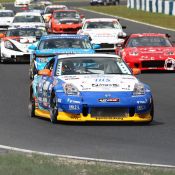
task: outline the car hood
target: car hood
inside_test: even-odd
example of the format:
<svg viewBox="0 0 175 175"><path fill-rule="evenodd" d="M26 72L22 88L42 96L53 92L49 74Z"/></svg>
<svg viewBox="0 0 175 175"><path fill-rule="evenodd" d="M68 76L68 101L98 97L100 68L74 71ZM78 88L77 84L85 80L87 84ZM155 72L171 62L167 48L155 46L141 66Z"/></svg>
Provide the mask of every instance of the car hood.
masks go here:
<svg viewBox="0 0 175 175"><path fill-rule="evenodd" d="M0 24L9 23L11 23L12 22L14 17L0 17Z"/></svg>
<svg viewBox="0 0 175 175"><path fill-rule="evenodd" d="M64 48L61 49L59 48L55 49L48 49L38 50L34 53L37 55L43 55L56 54L54 55L59 54L67 54L65 53L72 54L80 54L85 53L83 54L90 53L94 53L94 50L92 49L82 49Z"/></svg>
<svg viewBox="0 0 175 175"><path fill-rule="evenodd" d="M104 91L108 92L109 91L120 91L133 91L135 83L139 83L138 82L137 78L131 75L101 75L97 74L93 75L92 74L90 75L69 75L59 76L59 79L64 83L70 83L77 87L79 91L98 91L96 92Z"/></svg>
<svg viewBox="0 0 175 175"><path fill-rule="evenodd" d="M27 26L34 27L45 27L45 23L41 23L35 22L26 23L22 22L24 23L12 23L11 26L14 27L21 27L22 26L23 27Z"/></svg>
<svg viewBox="0 0 175 175"><path fill-rule="evenodd" d="M85 29L87 30L83 30L83 34L89 35L91 37L92 41L92 43L98 43L96 44L100 43L98 44L103 43L118 43L119 40L122 40L120 39L118 39L118 35L119 33L123 33L122 29Z"/></svg>

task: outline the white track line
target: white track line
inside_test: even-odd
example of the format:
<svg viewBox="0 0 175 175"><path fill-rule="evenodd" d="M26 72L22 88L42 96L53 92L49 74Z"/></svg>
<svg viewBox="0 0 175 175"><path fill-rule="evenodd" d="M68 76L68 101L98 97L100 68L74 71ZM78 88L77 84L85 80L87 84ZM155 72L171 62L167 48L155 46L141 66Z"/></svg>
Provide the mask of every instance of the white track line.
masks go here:
<svg viewBox="0 0 175 175"><path fill-rule="evenodd" d="M151 24L138 21L127 18L122 17L118 16L112 15L105 13L95 11L82 8L78 8L78 9L90 12L99 14L108 16L118 18L129 21L141 24L150 26L162 29L164 30L175 31L175 29L167 28L155 25L153 25Z"/></svg>
<svg viewBox="0 0 175 175"><path fill-rule="evenodd" d="M130 165L145 166L153 167L168 168L175 168L175 165L156 164L146 163L142 163L126 161L113 160L103 159L99 159L86 157L82 157L67 155L56 154L43 152L34 151L25 149L22 149L14 147L2 145L0 145L0 149L3 149L8 150L21 152L26 153L42 155L48 156L52 156L62 158L66 158L80 160L91 161L107 163L114 163Z"/></svg>

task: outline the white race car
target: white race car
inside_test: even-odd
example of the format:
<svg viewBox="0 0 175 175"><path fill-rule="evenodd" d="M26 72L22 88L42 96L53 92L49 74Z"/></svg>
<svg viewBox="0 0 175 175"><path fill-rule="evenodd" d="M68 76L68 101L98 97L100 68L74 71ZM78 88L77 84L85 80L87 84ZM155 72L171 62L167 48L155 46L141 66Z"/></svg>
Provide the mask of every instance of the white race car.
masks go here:
<svg viewBox="0 0 175 175"><path fill-rule="evenodd" d="M7 30L7 29L13 20L14 16L14 14L13 10L0 10L0 30Z"/></svg>
<svg viewBox="0 0 175 175"><path fill-rule="evenodd" d="M14 5L16 7L25 7L30 4L33 0L15 0Z"/></svg>
<svg viewBox="0 0 175 175"><path fill-rule="evenodd" d="M54 10L66 10L69 8L67 6L63 5L48 5L50 6L46 6L44 12L43 19L44 17L45 22L48 22L50 18L50 17Z"/></svg>
<svg viewBox="0 0 175 175"><path fill-rule="evenodd" d="M30 52L28 49L29 45L34 43L38 41L42 35L47 35L45 28L43 28L37 27L39 28L33 27L22 27L20 28L9 28L6 34L2 39L1 37L1 46L0 51L1 55L0 58L0 62L30 62ZM2 38L2 33L1 36Z"/></svg>
<svg viewBox="0 0 175 175"><path fill-rule="evenodd" d="M45 27L45 23L43 19L43 18L40 13L36 12L20 12L16 14L14 18L12 23L11 24L12 27L17 27L15 28L20 27L26 26L35 27Z"/></svg>
<svg viewBox="0 0 175 175"><path fill-rule="evenodd" d="M100 46L100 48L96 50L115 50L117 45L118 44L123 42L124 40L119 38L119 36L121 37L125 37L127 33L123 32L123 28L127 28L125 26L121 26L121 25L117 19L109 18L95 18L93 19L88 19L84 20L82 29L78 31L78 34L89 35L92 40L92 44L99 44Z"/></svg>

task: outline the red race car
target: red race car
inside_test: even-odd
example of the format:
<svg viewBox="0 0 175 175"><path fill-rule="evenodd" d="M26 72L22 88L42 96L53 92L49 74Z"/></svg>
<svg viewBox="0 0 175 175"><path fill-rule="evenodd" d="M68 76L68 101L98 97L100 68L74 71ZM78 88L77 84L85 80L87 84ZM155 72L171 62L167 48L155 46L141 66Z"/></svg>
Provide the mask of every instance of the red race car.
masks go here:
<svg viewBox="0 0 175 175"><path fill-rule="evenodd" d="M144 33L140 34L132 34L126 38L125 42L115 50L116 54L121 56L126 62L129 66L131 68L139 68L141 71L146 70L175 70L175 48L168 38L171 37L167 34L153 33Z"/></svg>
<svg viewBox="0 0 175 175"><path fill-rule="evenodd" d="M82 20L83 16L79 14L79 12L75 10L55 10L52 15L50 19L49 24L48 32L52 33L56 33L60 34L64 33L65 34L76 34L79 29L81 29L82 25Z"/></svg>

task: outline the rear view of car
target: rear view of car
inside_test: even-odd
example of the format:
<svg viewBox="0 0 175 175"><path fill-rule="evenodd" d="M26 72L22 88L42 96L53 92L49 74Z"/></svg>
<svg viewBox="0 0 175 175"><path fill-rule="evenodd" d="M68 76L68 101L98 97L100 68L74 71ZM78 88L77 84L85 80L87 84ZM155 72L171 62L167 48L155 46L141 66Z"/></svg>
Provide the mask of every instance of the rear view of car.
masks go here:
<svg viewBox="0 0 175 175"><path fill-rule="evenodd" d="M8 26L9 27L13 20L14 16L14 12L11 10L0 10L0 30L7 30Z"/></svg>

